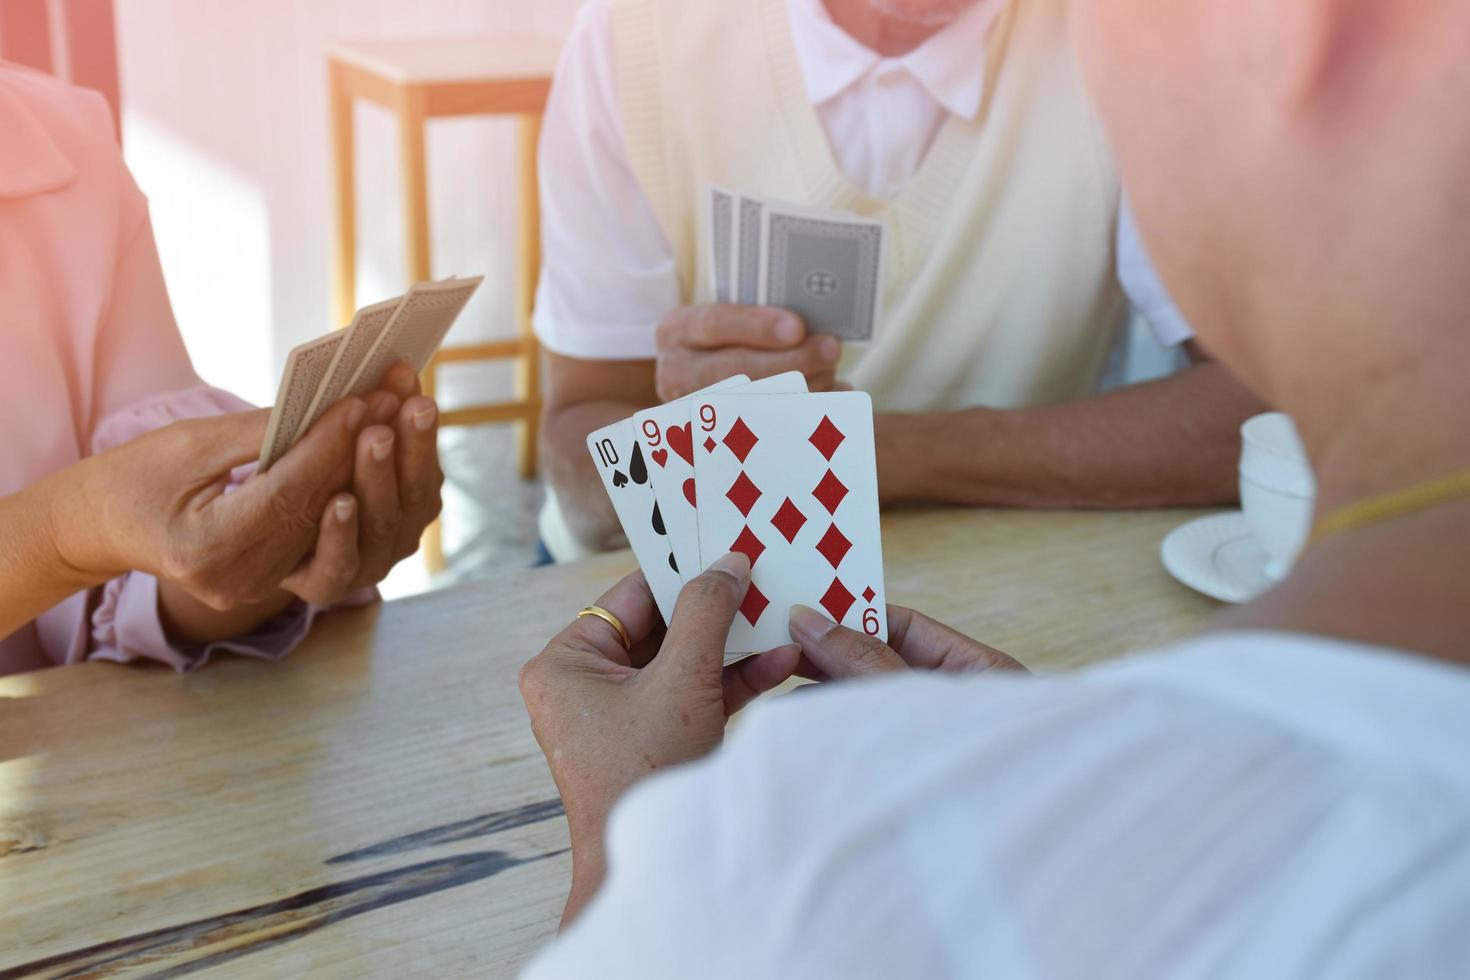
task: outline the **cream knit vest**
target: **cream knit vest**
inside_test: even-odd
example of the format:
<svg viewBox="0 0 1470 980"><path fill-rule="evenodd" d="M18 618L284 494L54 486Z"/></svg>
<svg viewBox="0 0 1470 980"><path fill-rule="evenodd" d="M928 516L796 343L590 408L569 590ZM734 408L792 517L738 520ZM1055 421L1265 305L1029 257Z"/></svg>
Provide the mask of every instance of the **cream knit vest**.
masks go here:
<svg viewBox="0 0 1470 980"><path fill-rule="evenodd" d="M784 0L613 0L614 42L620 105L631 164L674 251L686 303L709 301L705 189L710 183L816 208L845 210L886 220L890 240L882 317L874 343L849 347L842 375L872 395L879 410L923 412L981 404L1009 409L1069 400L1094 392L1123 306L1114 268L1113 234L1119 195L1117 175L1068 47L1065 0L1013 0L991 32L985 100L974 122L949 117L909 187L894 201L873 200L846 178L835 161L819 118L806 98Z"/></svg>

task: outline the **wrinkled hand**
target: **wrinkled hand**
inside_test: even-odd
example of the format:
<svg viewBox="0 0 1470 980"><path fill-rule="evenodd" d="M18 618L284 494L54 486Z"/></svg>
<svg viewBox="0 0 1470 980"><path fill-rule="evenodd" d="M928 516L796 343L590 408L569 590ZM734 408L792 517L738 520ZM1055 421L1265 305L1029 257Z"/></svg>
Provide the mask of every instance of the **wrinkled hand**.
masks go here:
<svg viewBox="0 0 1470 980"><path fill-rule="evenodd" d="M816 611L800 605L791 610L790 633L802 650L803 661L797 673L814 680L841 680L913 669L953 673L975 673L994 669L1024 671L1024 667L1006 654L978 642L912 610L890 604L888 611L889 643L837 625Z"/></svg>
<svg viewBox="0 0 1470 980"><path fill-rule="evenodd" d="M90 474L74 515L56 523L70 534L70 544L62 550L75 565L119 574L132 570L146 571L216 611L269 602L284 589L310 601L328 605L363 585L378 581L396 561L413 551L421 531L438 512L441 479L436 449L437 408L420 394L412 370L400 364L381 389L364 399L346 399L334 407L269 471L226 493L232 469L257 459L270 413L264 410L179 422L89 460Z"/></svg>
<svg viewBox="0 0 1470 980"><path fill-rule="evenodd" d="M626 652L611 625L591 616L575 620L522 669L519 682L535 733L562 796L573 831L574 845L599 846L604 821L613 804L633 784L651 772L702 757L720 744L728 717L758 695L789 679L800 655L793 645L723 667L724 641L749 584L749 561L736 553L721 559L682 589L670 627L663 631L651 592L641 572L628 576L596 602L621 620L634 643Z"/></svg>
<svg viewBox="0 0 1470 980"><path fill-rule="evenodd" d="M409 366L400 363L388 373L382 389L368 397L370 426L357 435L350 494L336 496L322 518L313 556L281 582L283 588L310 602L325 605L337 602L354 590L379 583L398 562L416 552L424 530L440 513L443 478L437 451L438 413L435 403L421 394L419 379Z"/></svg>
<svg viewBox="0 0 1470 980"><path fill-rule="evenodd" d="M656 390L663 402L682 397L739 373L758 379L794 370L803 372L812 391L832 390L842 349L841 342L832 336L808 335L799 316L778 308L725 304L683 306L668 314L657 328Z"/></svg>

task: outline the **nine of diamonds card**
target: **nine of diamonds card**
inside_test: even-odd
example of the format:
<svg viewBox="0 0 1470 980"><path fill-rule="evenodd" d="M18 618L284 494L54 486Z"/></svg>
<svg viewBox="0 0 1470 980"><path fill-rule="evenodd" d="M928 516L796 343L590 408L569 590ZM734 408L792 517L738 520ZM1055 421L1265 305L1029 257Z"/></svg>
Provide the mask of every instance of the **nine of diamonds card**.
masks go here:
<svg viewBox="0 0 1470 980"><path fill-rule="evenodd" d="M887 629L871 401L866 394L854 392L815 394L742 394L738 392L707 394L690 402L695 449L695 490L701 555L712 559L733 550L745 553L752 561L752 583L727 640L727 654L761 652L790 642L788 618L792 605L801 604L824 611L836 623L887 640Z"/></svg>

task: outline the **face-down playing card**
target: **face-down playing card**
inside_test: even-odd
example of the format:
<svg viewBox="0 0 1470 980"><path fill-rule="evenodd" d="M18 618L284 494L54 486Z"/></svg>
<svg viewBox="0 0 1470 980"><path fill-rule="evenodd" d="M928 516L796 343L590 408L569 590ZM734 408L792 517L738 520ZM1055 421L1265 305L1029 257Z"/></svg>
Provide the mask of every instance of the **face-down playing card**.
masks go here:
<svg viewBox="0 0 1470 980"><path fill-rule="evenodd" d="M798 603L823 611L836 623L887 640L887 630L871 399L859 392L785 395L749 395L742 390L697 397L690 403L695 449L699 538L702 555L711 561L732 550L744 552L752 561L752 583L727 639L727 654L758 652L790 643L788 620L791 607Z"/></svg>
<svg viewBox="0 0 1470 980"><path fill-rule="evenodd" d="M313 396L326 374L343 338L342 333L334 333L299 346L290 351L256 471L262 473L268 470L296 441L298 429L304 433L303 421L307 418Z"/></svg>
<svg viewBox="0 0 1470 980"><path fill-rule="evenodd" d="M373 344L363 356L347 386L346 394L364 396L378 387L391 367L400 362L408 363L417 374L422 372L452 326L483 280L483 275L464 279L454 278L432 283L420 283L413 286Z"/></svg>
<svg viewBox="0 0 1470 980"><path fill-rule="evenodd" d="M743 375L736 376L689 396L635 414L633 421L647 460L654 494L659 503L681 580L686 583L704 569L699 543L694 476L695 443L689 403L694 398L720 391L739 391L749 393L794 393L807 391L806 378L799 372L787 372L753 382ZM710 555L710 562L720 555Z"/></svg>
<svg viewBox="0 0 1470 980"><path fill-rule="evenodd" d="M589 434L587 444L629 543L642 569L665 622L669 621L682 583L677 570L667 531L650 483L647 459L639 442L631 417Z"/></svg>
<svg viewBox="0 0 1470 980"><path fill-rule="evenodd" d="M319 380L308 410L297 426L293 439L298 440L334 405L347 394L348 383L368 351L376 341L404 300L403 295L359 309L352 321L344 330L331 335L337 339L330 365Z"/></svg>
<svg viewBox="0 0 1470 980"><path fill-rule="evenodd" d="M799 314L811 332L834 336L845 341L872 341L880 309L884 268L884 223L851 215L826 215L771 206L761 212L761 240L758 293L761 302Z"/></svg>

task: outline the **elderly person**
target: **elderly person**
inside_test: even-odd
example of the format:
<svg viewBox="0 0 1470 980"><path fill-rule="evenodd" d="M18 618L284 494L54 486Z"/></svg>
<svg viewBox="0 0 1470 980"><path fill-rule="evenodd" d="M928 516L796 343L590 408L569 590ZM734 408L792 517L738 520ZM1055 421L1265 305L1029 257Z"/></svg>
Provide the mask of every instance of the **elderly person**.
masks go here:
<svg viewBox="0 0 1470 980"><path fill-rule="evenodd" d="M749 720L726 748L718 749L726 711L794 667L796 649L779 650L721 679L721 638L745 587L744 559L731 556L688 586L660 648L645 584L630 578L602 599L640 642L627 654L605 621L580 619L526 669L522 686L571 822L575 875L563 939L528 972L531 977L879 977L1454 976L1470 962L1470 766L1470 426L1470 289L1470 190L1463 173L1470 146L1470 5L1407 0L1240 5L1230 0L1078 0L1072 24L1150 249L1201 340L1254 390L1294 414L1320 481L1317 538L1281 586L1175 647L1069 676L1025 678L999 654L903 609L891 611L892 646L844 631L801 609L790 621L800 652L825 676L871 678L787 701ZM606 821L611 806L650 771L693 763L639 785Z"/></svg>
<svg viewBox="0 0 1470 980"><path fill-rule="evenodd" d="M541 155L545 257L535 320L546 357L545 456L552 493L540 526L550 554L561 561L620 542L618 524L584 445L589 431L739 372L756 378L800 369L814 391L849 382L874 399L880 495L885 503L925 500L965 505L1113 507L1206 504L1235 500L1239 424L1261 406L1194 344L1125 224L1115 244L1120 181L1068 46L1062 0L589 0L565 49L548 108ZM890 229L889 271L878 333L872 344L846 349L832 337L809 336L795 314L776 309L712 304L702 213L710 184L805 205L881 217ZM1186 348L1193 365L1170 378L1098 394L1124 309L1124 284L1164 344Z"/></svg>
<svg viewBox="0 0 1470 980"><path fill-rule="evenodd" d="M106 106L99 97L18 68L0 65L0 362L8 366L0 403L0 674L97 659L158 661L180 669L199 667L219 650L277 659L302 639L318 611L331 604L372 600L372 586L409 551L438 508L437 411L406 366L397 366L382 391L337 405L267 474L239 480L260 452L268 416L196 378L173 320L143 198L119 156Z"/></svg>

